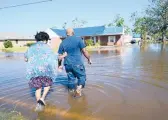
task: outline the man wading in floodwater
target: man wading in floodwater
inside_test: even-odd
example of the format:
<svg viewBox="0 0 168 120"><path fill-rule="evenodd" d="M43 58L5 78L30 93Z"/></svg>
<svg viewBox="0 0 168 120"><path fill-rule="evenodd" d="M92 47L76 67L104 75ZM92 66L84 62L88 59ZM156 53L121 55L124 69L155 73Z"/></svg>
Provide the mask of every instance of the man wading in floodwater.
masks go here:
<svg viewBox="0 0 168 120"><path fill-rule="evenodd" d="M82 53L88 59L88 63L91 64L91 61L90 56L86 50L85 47L86 47L83 41L80 37L76 37L74 34L74 30L71 28L70 28L66 30L67 38L63 40L61 44L60 45L58 52L59 55L62 55L63 53L67 53L67 55L64 60L65 69L68 77L68 85L69 91L75 92L74 97L81 97L82 88L86 87L85 86L86 76L84 64L82 58ZM75 83L76 77L77 79L77 86ZM60 57L58 58L61 60L64 58Z"/></svg>

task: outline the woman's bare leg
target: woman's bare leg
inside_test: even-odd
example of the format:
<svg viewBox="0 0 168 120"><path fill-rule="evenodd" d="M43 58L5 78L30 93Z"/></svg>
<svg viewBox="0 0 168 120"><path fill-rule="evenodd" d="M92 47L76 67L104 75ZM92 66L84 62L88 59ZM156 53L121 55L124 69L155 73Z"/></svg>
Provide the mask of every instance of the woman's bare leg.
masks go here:
<svg viewBox="0 0 168 120"><path fill-rule="evenodd" d="M44 101L46 96L50 89L50 86L46 87L44 87L44 90L42 95L41 100Z"/></svg>
<svg viewBox="0 0 168 120"><path fill-rule="evenodd" d="M38 89L37 89L35 93L36 99L36 101L40 100L41 96L41 94L42 88Z"/></svg>

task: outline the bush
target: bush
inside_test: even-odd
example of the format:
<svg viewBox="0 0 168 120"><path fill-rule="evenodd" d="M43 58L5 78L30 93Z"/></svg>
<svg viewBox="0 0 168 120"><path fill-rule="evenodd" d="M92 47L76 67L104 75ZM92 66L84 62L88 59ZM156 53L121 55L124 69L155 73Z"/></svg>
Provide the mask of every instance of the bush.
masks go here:
<svg viewBox="0 0 168 120"><path fill-rule="evenodd" d="M87 39L89 40L85 40L87 46L93 46L94 44L92 39Z"/></svg>
<svg viewBox="0 0 168 120"><path fill-rule="evenodd" d="M98 42L94 45L97 47L100 47L100 42Z"/></svg>
<svg viewBox="0 0 168 120"><path fill-rule="evenodd" d="M35 43L27 43L26 46L29 47Z"/></svg>
<svg viewBox="0 0 168 120"><path fill-rule="evenodd" d="M12 48L13 46L12 42L8 40L3 43L5 48Z"/></svg>

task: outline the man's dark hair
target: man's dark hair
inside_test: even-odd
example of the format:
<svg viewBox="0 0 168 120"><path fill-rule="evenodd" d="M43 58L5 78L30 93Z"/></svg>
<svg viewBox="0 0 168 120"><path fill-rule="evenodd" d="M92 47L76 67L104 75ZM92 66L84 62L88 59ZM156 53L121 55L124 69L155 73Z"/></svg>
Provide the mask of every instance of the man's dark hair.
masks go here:
<svg viewBox="0 0 168 120"><path fill-rule="evenodd" d="M45 32L40 32L36 34L35 37L36 41L46 41L50 40L50 39L49 35Z"/></svg>

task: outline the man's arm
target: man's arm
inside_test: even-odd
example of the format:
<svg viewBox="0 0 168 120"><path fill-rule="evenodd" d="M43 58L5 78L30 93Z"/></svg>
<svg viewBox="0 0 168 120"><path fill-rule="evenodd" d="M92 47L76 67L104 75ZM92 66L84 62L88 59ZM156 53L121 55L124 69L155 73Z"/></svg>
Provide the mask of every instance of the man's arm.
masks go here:
<svg viewBox="0 0 168 120"><path fill-rule="evenodd" d="M90 56L88 52L85 47L86 47L86 46L83 40L80 38L79 43L79 47L81 50L81 51L83 54L87 59L89 64L91 64L91 61Z"/></svg>
<svg viewBox="0 0 168 120"><path fill-rule="evenodd" d="M87 58L89 64L93 63L91 61L91 60L90 56L87 50L85 49L87 48L83 48L82 51L83 55Z"/></svg>

